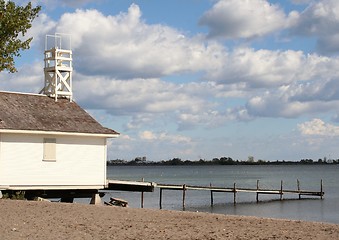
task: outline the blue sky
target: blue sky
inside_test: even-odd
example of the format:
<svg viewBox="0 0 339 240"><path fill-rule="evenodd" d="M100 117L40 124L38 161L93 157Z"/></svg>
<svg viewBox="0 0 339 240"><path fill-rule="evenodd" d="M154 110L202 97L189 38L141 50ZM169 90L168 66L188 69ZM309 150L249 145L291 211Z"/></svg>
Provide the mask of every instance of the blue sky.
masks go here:
<svg viewBox="0 0 339 240"><path fill-rule="evenodd" d="M38 93L43 85L43 52L45 35L57 32L71 34L74 62L73 87L75 100L101 123L121 133L120 138L109 140L108 159L122 158L128 160L144 156L153 161L177 158L195 160L226 156L241 160L247 160L248 156L265 160L299 160L303 158L339 158L339 71L339 2L335 0L270 0L166 0L162 1L150 0L129 1L125 0L100 0L56 1L32 1L42 6L42 11L27 34L34 38L31 49L22 53L22 57L17 60L18 72L14 74L0 73L0 90ZM14 1L19 4L24 4L28 1Z"/></svg>

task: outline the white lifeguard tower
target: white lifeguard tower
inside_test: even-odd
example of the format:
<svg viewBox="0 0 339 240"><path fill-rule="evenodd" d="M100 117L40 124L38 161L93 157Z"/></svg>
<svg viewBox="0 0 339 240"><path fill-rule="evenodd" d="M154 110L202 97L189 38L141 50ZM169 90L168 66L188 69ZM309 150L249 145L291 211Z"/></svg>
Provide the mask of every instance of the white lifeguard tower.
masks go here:
<svg viewBox="0 0 339 240"><path fill-rule="evenodd" d="M45 43L44 62L45 63L44 70L44 75L45 77L44 88L39 92L51 97L54 97L56 102L60 98L68 98L71 102L73 97L72 88L72 62L71 39L71 35L57 33L53 35L46 35Z"/></svg>

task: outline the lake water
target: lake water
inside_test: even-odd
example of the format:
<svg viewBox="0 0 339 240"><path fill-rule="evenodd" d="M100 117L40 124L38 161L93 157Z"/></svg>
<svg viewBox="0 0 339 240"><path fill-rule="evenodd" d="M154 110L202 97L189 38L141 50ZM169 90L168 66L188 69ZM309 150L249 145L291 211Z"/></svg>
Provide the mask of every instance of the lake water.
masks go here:
<svg viewBox="0 0 339 240"><path fill-rule="evenodd" d="M257 179L261 188L280 189L280 183L283 179L283 189L297 190L297 179L299 179L301 190L320 191L320 183L323 179L324 200L317 197L305 200L298 200L298 195L284 195L284 201L279 201L279 195L259 195L260 202L256 204L256 193L237 193L237 204L233 206L233 193L214 193L214 207L210 203L210 192L189 190L186 193L186 211L211 212L215 213L289 219L336 223L339 224L339 165L295 165L245 166L219 166L107 166L107 179L130 180L140 181L143 177L148 182L171 184L181 184L205 186L213 185L219 187L233 187L234 181L237 187L243 187L256 188ZM169 191L163 190L162 208L172 210L182 210L182 191ZM141 200L141 193L132 192L112 191L103 198L106 202L111 196L128 200L130 207L139 208ZM158 209L159 205L159 188L151 193L144 193L144 207Z"/></svg>

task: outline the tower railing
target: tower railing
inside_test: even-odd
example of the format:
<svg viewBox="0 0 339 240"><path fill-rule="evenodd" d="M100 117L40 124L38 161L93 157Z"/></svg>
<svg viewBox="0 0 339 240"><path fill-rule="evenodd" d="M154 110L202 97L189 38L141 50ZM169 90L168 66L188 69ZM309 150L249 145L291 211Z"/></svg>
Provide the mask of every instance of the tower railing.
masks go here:
<svg viewBox="0 0 339 240"><path fill-rule="evenodd" d="M44 55L44 73L45 77L44 88L39 92L55 98L56 102L60 97L67 98L71 101L73 97L72 88L72 70L73 72L72 59L71 42L70 35L64 34L57 34L53 35L46 35L45 50Z"/></svg>

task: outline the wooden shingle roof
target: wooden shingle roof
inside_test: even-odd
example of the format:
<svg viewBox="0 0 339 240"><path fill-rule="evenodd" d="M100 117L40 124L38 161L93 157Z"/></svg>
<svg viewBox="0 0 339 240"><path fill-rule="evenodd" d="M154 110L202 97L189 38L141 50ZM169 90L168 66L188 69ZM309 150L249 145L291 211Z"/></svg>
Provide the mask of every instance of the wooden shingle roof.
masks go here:
<svg viewBox="0 0 339 240"><path fill-rule="evenodd" d="M7 92L0 92L0 130L20 130L43 131L76 133L118 135L119 133L111 129L102 126L83 109L77 104L66 99L59 99L57 101L53 98L44 95L15 93Z"/></svg>

